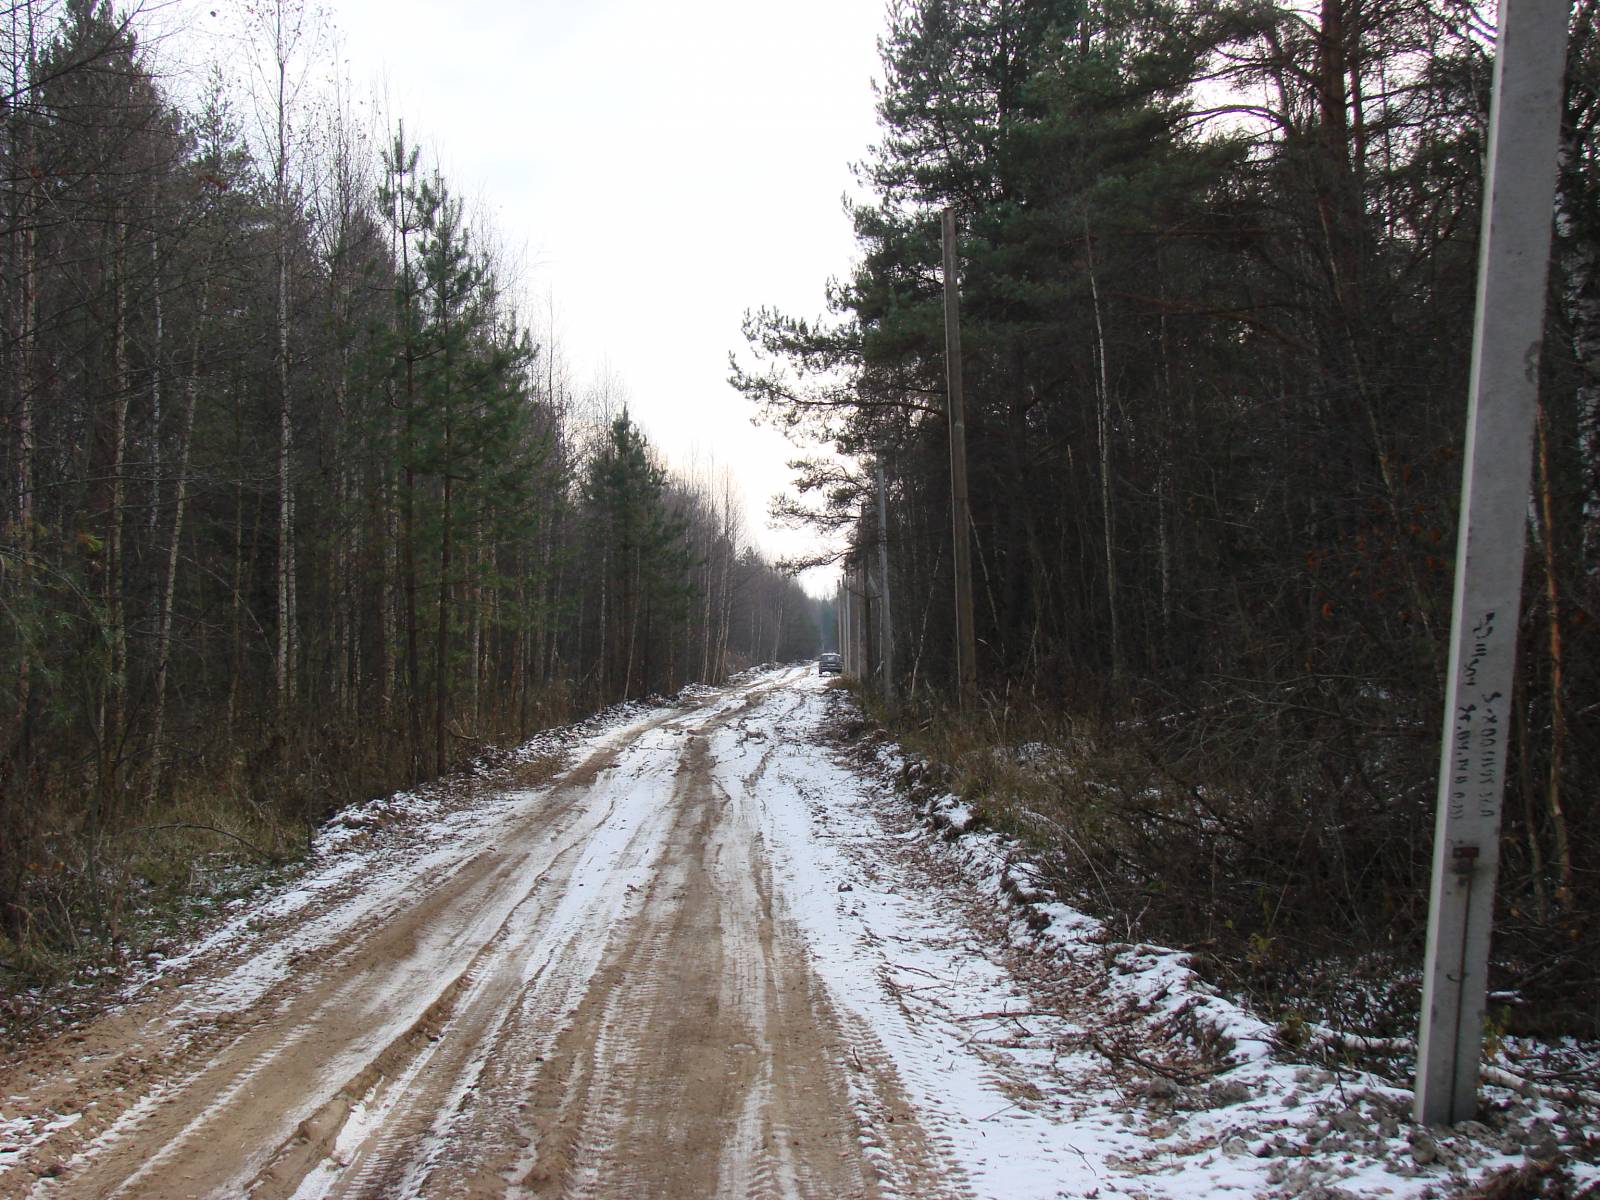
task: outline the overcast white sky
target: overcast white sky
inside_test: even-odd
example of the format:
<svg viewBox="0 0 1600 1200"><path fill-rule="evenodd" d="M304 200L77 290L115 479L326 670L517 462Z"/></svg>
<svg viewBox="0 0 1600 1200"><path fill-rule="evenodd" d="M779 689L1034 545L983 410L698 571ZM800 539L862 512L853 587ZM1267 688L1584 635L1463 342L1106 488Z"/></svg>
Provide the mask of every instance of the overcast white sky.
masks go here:
<svg viewBox="0 0 1600 1200"><path fill-rule="evenodd" d="M426 155L436 155L452 187L489 214L509 253L526 256L526 284L538 302L553 296L560 342L578 388L605 372L622 383L639 423L675 466L711 459L732 469L744 492L750 533L770 556L794 550L797 542L765 529L767 499L787 483L786 459L795 452L778 434L750 426L751 408L726 383L728 351L739 348L741 312L767 303L808 317L822 312L825 279L847 272L854 248L840 198L853 188L849 170L875 138L872 81L878 71L876 39L885 21L884 0L682 0L324 0L356 87L384 93ZM225 48L238 9L214 2L189 8Z"/></svg>

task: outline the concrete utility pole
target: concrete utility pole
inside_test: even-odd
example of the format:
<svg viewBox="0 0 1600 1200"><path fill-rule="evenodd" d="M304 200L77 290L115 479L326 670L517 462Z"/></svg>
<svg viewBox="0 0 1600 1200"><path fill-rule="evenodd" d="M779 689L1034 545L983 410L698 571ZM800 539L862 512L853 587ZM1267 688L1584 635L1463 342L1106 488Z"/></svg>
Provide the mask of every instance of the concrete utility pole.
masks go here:
<svg viewBox="0 0 1600 1200"><path fill-rule="evenodd" d="M844 640L846 648L844 652L844 673L858 679L862 677L865 658L864 640L861 635L863 614L861 593L859 589L859 568L854 561L847 560L844 572L843 583L846 618Z"/></svg>
<svg viewBox="0 0 1600 1200"><path fill-rule="evenodd" d="M880 659L882 670L883 695L886 702L893 704L895 690L893 652L893 640L887 546L886 487L885 473L880 461L876 471L878 516L877 543L880 583L880 614L881 642Z"/></svg>
<svg viewBox="0 0 1600 1200"><path fill-rule="evenodd" d="M850 590L850 574L848 562L846 563L840 583L840 606L839 647L844 674L852 674L854 669L852 638L853 605Z"/></svg>
<svg viewBox="0 0 1600 1200"><path fill-rule="evenodd" d="M970 550L970 519L968 498L959 316L959 294L956 261L956 228L954 208L945 208L942 217L946 350L952 490L953 556L957 629L957 660L960 702L963 708L970 708L976 698L976 657Z"/></svg>
<svg viewBox="0 0 1600 1200"><path fill-rule="evenodd" d="M1509 742L1527 514L1568 20L1568 0L1502 0L1494 75L1453 613L1441 758L1415 1102L1416 1119L1427 1124L1457 1123L1475 1115L1505 765Z"/></svg>
<svg viewBox="0 0 1600 1200"><path fill-rule="evenodd" d="M870 636L872 612L872 603L868 565L863 558L856 566L856 627L854 633L857 650L856 676L865 682L870 677L872 666Z"/></svg>
<svg viewBox="0 0 1600 1200"><path fill-rule="evenodd" d="M862 663L859 677L868 684L876 668L876 651L874 630L875 602L870 562L863 553L858 569L862 600L860 636L862 651Z"/></svg>
<svg viewBox="0 0 1600 1200"><path fill-rule="evenodd" d="M845 661L845 576L840 574L837 587L834 591L834 649L840 662Z"/></svg>

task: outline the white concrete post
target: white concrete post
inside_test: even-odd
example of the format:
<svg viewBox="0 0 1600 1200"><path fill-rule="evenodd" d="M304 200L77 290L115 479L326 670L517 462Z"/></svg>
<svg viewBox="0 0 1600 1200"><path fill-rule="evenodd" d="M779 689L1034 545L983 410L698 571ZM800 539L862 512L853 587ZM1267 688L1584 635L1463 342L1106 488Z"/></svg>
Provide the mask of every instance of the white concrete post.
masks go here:
<svg viewBox="0 0 1600 1200"><path fill-rule="evenodd" d="M1539 364L1549 255L1569 0L1502 0L1492 100L1450 652L1442 743L1415 1103L1417 1120L1430 1124L1456 1123L1475 1115L1503 787L1509 740Z"/></svg>

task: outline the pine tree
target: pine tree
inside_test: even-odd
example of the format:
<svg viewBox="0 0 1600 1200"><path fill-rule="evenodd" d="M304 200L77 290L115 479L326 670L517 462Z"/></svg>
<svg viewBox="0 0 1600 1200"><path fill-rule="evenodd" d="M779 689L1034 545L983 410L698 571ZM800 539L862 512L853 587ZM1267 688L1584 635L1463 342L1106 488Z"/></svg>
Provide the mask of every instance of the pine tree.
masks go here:
<svg viewBox="0 0 1600 1200"><path fill-rule="evenodd" d="M625 410L610 423L604 441L590 463L584 481L583 498L591 510L591 534L601 548L602 562L599 584L607 622L601 627L601 692L625 699L648 693L655 678L650 654L657 629L670 629L684 599L682 584L682 528L663 502L667 475L654 460L644 437Z"/></svg>

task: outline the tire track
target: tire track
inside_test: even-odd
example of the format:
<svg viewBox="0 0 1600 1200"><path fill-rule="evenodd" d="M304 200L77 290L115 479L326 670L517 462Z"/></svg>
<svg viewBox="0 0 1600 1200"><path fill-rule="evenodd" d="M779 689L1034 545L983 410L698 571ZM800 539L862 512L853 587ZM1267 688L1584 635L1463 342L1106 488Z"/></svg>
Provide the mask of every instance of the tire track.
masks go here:
<svg viewBox="0 0 1600 1200"><path fill-rule="evenodd" d="M374 879L387 893L380 903L352 903L363 877L355 872L299 910L277 941L268 928L208 972L199 963L140 1004L64 1040L18 1071L35 1079L33 1102L43 1111L64 1111L94 1099L83 1121L31 1146L32 1172L21 1162L0 1176L0 1196L207 1195L228 1184L237 1190L303 1122L324 1108L397 1039L373 1033L387 1028L408 1029L443 997L460 970L524 896L516 884L538 878L591 833L594 784L630 746L679 714L668 712L605 741L540 796L513 811L485 842L433 855L443 866L428 876ZM256 991L239 1011L215 1013L202 997L223 994L261 949L292 961L294 971ZM0 1085L13 1096L28 1085L13 1076ZM223 1138L203 1136L214 1127L228 1128Z"/></svg>
<svg viewBox="0 0 1600 1200"><path fill-rule="evenodd" d="M462 846L424 847L399 877L383 864L348 872L298 907L282 928L230 946L226 963L189 970L190 995L174 987L90 1034L95 1058L78 1066L71 1086L104 1102L82 1132L52 1135L76 1153L63 1170L24 1189L0 1178L0 1198L249 1196L262 1200L655 1196L663 1200L942 1197L958 1194L940 1144L910 1115L889 1058L857 1022L840 1020L815 974L794 923L775 907L772 864L748 792L767 770L782 736L767 718L751 719L796 672L731 688L696 706L664 711L605 739L551 787L474 830ZM718 774L719 756L752 764L741 780ZM218 1012L230 994L243 997L237 1012ZM778 696L792 714L804 701ZM115 1080L138 1083L117 1096Z"/></svg>

